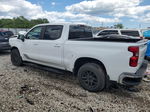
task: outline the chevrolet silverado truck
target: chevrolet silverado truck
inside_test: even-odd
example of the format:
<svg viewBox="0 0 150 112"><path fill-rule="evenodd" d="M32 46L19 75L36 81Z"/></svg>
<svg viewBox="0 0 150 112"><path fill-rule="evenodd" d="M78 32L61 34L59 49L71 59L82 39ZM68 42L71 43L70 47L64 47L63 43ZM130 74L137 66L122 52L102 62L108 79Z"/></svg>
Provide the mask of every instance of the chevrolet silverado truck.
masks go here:
<svg viewBox="0 0 150 112"><path fill-rule="evenodd" d="M126 36L126 38L122 38L121 36L110 37L109 35L99 38L93 38L92 29L89 25L70 23L56 23L54 24L45 24L37 25L30 30L26 33L19 34L17 38L10 39L11 51L11 60L13 65L17 66L21 66L24 62L28 62L52 68L71 72L76 75L78 79L81 86L85 89L92 92L102 91L107 86L110 81L114 81L120 84L125 85L134 86L139 84L147 67L147 62L144 61L144 58L147 46L147 40L135 39L131 39Z"/></svg>

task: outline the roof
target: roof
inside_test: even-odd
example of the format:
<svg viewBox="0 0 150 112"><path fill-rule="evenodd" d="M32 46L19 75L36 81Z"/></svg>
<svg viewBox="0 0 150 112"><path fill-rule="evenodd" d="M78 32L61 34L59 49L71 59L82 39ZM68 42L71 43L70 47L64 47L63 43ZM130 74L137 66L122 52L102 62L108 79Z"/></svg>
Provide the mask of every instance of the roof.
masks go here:
<svg viewBox="0 0 150 112"><path fill-rule="evenodd" d="M81 25L85 25L90 26L85 23L73 22L75 23L69 22L63 22L61 23L51 23L39 24L35 26L37 26L50 25L77 25L77 24Z"/></svg>
<svg viewBox="0 0 150 112"><path fill-rule="evenodd" d="M102 29L105 30L127 30L138 31L136 30L140 31L140 29Z"/></svg>

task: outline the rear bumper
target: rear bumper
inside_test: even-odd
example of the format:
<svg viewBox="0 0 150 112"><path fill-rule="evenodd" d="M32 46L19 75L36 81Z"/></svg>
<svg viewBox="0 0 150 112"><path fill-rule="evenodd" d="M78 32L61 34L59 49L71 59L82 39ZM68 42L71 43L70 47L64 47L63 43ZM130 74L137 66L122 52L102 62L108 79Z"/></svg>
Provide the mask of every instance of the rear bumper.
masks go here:
<svg viewBox="0 0 150 112"><path fill-rule="evenodd" d="M8 44L10 43L0 43L0 50L10 50L11 48L12 47Z"/></svg>
<svg viewBox="0 0 150 112"><path fill-rule="evenodd" d="M139 85L147 68L148 62L146 61L145 60L139 69L138 69L136 73L129 73L125 72L120 75L118 83L119 82L120 84L132 86Z"/></svg>

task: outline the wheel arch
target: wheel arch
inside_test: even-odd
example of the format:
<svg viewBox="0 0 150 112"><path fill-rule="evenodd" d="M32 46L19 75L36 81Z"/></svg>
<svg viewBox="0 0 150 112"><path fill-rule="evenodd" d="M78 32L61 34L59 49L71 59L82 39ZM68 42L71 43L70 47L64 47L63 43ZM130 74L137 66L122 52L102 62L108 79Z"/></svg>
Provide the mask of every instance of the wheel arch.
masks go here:
<svg viewBox="0 0 150 112"><path fill-rule="evenodd" d="M20 50L15 46L14 46L10 48L12 49L10 50L16 49Z"/></svg>
<svg viewBox="0 0 150 112"><path fill-rule="evenodd" d="M104 69L105 75L105 88L108 88L109 87L111 83L110 82L110 78L108 74L107 73L106 67L105 66L102 61L99 60L94 58L86 57L83 57L79 58L75 61L73 70L73 74L76 76L77 76L79 68L84 64L86 63L90 63L90 62L98 64L101 68L102 66L103 71Z"/></svg>
<svg viewBox="0 0 150 112"><path fill-rule="evenodd" d="M86 57L81 57L77 59L76 58L76 62L75 60L73 71L74 75L77 75L79 69L83 64L93 62L91 63L95 63L101 66L106 74L107 76L107 71L105 65L99 60L94 58Z"/></svg>
<svg viewBox="0 0 150 112"><path fill-rule="evenodd" d="M11 49L11 51L15 49L18 50L19 54L20 52L20 55L22 58L23 59L22 53L20 51L18 47L14 46L12 46Z"/></svg>

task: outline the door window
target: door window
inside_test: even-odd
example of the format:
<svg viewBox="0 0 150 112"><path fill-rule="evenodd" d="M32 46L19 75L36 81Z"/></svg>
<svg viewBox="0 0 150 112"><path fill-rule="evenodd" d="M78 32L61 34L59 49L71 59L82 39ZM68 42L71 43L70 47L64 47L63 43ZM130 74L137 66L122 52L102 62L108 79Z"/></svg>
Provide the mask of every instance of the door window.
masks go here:
<svg viewBox="0 0 150 112"><path fill-rule="evenodd" d="M138 31L126 30L121 30L121 34L124 35L130 36L139 37L140 35Z"/></svg>
<svg viewBox="0 0 150 112"><path fill-rule="evenodd" d="M112 34L119 34L117 30L106 30L101 32L97 35L99 36Z"/></svg>
<svg viewBox="0 0 150 112"><path fill-rule="evenodd" d="M40 39L42 35L41 36L43 27L41 26L38 27L36 27L29 32L28 33L26 36L27 39L31 39L36 40Z"/></svg>
<svg viewBox="0 0 150 112"><path fill-rule="evenodd" d="M46 27L43 39L46 40L55 40L60 38L62 33L63 26L61 25L50 25Z"/></svg>

